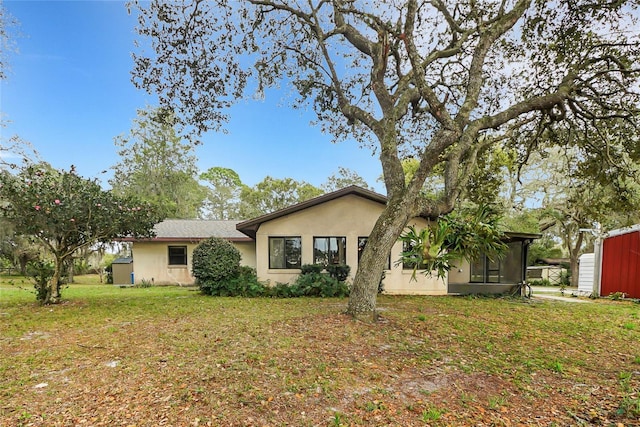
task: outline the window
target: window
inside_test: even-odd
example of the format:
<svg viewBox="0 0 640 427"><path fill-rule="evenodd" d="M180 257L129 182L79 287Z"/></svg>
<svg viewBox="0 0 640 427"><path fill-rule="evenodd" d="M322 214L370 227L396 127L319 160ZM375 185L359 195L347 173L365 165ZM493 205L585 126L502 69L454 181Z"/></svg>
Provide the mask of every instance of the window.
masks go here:
<svg viewBox="0 0 640 427"><path fill-rule="evenodd" d="M314 237L314 263L325 265L346 264L346 237Z"/></svg>
<svg viewBox="0 0 640 427"><path fill-rule="evenodd" d="M301 268L301 237L269 237L269 269L297 269Z"/></svg>
<svg viewBox="0 0 640 427"><path fill-rule="evenodd" d="M168 251L169 265L187 265L187 246L169 246Z"/></svg>
<svg viewBox="0 0 640 427"><path fill-rule="evenodd" d="M368 237L358 237L358 262L360 262L360 259L363 251L368 239ZM387 264L385 267L386 270L390 270L391 263L390 262L390 255L387 260Z"/></svg>

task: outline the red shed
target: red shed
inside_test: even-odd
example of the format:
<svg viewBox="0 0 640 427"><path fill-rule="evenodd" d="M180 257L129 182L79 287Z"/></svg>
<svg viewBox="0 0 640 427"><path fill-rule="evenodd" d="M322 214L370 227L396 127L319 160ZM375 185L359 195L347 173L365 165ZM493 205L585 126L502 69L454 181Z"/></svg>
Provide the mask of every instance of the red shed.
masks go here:
<svg viewBox="0 0 640 427"><path fill-rule="evenodd" d="M603 241L602 248L602 259L600 289L601 296L607 296L617 292L623 292L627 297L634 298L640 298L640 224L632 227L609 232Z"/></svg>

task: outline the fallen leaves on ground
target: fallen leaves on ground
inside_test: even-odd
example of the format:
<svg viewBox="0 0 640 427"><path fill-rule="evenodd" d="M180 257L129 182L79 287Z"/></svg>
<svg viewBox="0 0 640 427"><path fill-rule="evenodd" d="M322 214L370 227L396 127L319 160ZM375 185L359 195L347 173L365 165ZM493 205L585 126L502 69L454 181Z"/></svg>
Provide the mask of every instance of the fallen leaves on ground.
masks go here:
<svg viewBox="0 0 640 427"><path fill-rule="evenodd" d="M511 300L444 297L381 297L382 321L372 325L341 314L345 300L300 299L288 300L213 298L186 291L178 296L151 289L139 302L122 302L123 295L97 302L88 299L49 309L27 304L2 308L6 322L0 329L0 425L5 426L360 426L459 426L640 425L640 356L638 306L620 304L519 303ZM638 328L616 326L636 321Z"/></svg>

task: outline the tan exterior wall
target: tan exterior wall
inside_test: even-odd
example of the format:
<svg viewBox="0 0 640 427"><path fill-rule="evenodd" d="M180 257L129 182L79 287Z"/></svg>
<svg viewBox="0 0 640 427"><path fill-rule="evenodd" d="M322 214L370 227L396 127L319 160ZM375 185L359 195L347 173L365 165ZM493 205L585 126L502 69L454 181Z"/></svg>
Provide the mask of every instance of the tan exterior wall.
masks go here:
<svg viewBox="0 0 640 427"><path fill-rule="evenodd" d="M182 242L134 242L132 248L134 276L136 285L140 283L144 280L149 281L159 285L166 284L190 285L196 282L191 273L193 251L198 243ZM168 266L168 246L187 246L187 266ZM241 265L247 265L255 268L255 244L252 242L232 242L240 252L242 256Z"/></svg>
<svg viewBox="0 0 640 427"><path fill-rule="evenodd" d="M231 242L240 252L242 257L241 260L241 265L249 266L256 269L256 246L255 242L251 241L252 242Z"/></svg>
<svg viewBox="0 0 640 427"><path fill-rule="evenodd" d="M300 272L298 269L269 269L269 237L288 237L301 236L302 264L313 264L313 237L346 237L346 262L351 268L351 281L356 273L358 262L358 237L365 237L369 235L383 208L382 204L352 195L348 195L263 223L256 233L256 266L258 278L271 283L293 283ZM391 294L447 294L445 281L422 274L416 274L417 281L411 281L412 271L394 265L402 250L402 246L399 241L392 249L391 258L391 269L386 271L384 280L385 292ZM413 223L419 227L426 226L427 222L422 219L416 219Z"/></svg>
<svg viewBox="0 0 640 427"><path fill-rule="evenodd" d="M469 283L470 279L470 263L464 259L459 261L455 262L455 267L452 267L448 275L448 282L451 284L462 284Z"/></svg>

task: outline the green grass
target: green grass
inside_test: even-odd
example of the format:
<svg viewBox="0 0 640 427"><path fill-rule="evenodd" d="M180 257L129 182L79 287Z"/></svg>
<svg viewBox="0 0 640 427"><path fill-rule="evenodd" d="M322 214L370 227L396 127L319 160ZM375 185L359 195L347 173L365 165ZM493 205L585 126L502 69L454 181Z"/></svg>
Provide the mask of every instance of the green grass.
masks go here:
<svg viewBox="0 0 640 427"><path fill-rule="evenodd" d="M121 288L97 283L96 277L83 277L63 291L63 304L42 307L37 304L27 281L17 288L20 278L0 278L0 425L152 424L271 425L455 425L493 422L527 423L535 416L541 425L571 425L579 418L601 422L631 422L638 413L640 328L623 325L637 325L638 304L607 301L590 304L569 304L550 301L525 303L509 299L442 297L379 297L382 320L375 325L356 321L342 314L346 299L258 299L205 297L192 288L169 287Z"/></svg>

